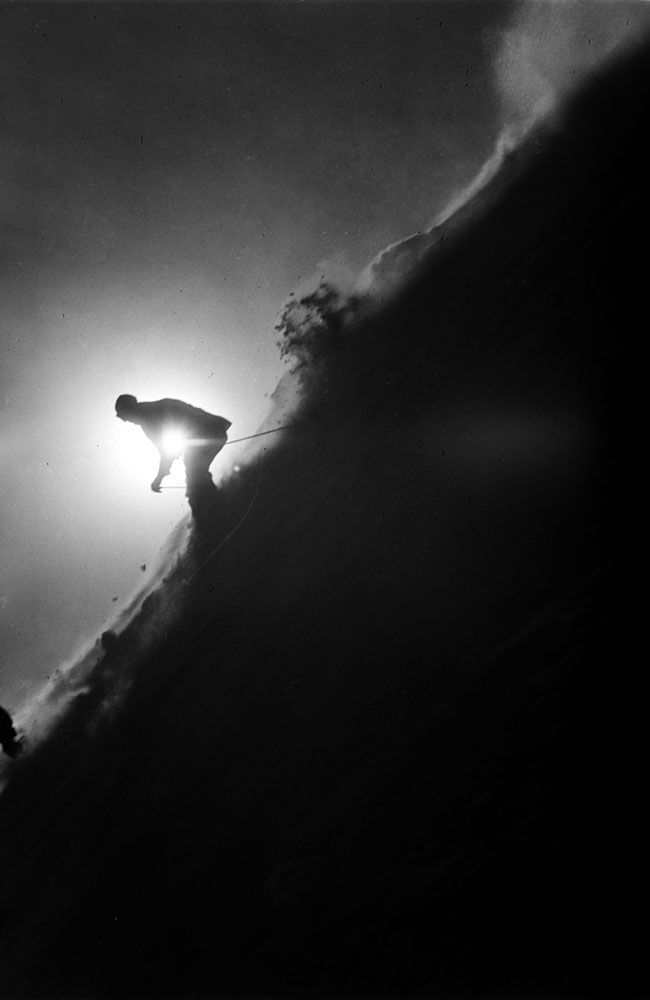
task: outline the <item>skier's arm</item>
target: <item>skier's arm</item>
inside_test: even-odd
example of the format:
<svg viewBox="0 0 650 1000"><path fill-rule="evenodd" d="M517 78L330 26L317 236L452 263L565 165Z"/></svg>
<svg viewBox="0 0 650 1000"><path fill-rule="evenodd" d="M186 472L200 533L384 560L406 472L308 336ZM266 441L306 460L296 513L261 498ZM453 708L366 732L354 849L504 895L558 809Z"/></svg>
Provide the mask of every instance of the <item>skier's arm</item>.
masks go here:
<svg viewBox="0 0 650 1000"><path fill-rule="evenodd" d="M160 488L162 481L169 473L174 460L174 458L161 453L160 458L158 472L155 478L151 484L151 490L155 492L160 492Z"/></svg>

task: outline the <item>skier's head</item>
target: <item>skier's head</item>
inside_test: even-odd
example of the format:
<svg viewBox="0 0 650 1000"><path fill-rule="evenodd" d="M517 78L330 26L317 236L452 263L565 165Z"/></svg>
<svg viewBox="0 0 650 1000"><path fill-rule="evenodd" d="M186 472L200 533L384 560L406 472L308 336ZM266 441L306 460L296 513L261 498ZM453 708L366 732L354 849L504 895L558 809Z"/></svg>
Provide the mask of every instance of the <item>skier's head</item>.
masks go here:
<svg viewBox="0 0 650 1000"><path fill-rule="evenodd" d="M127 421L132 419L136 412L138 404L137 398L133 395L123 394L118 397L115 404L116 416L123 421Z"/></svg>

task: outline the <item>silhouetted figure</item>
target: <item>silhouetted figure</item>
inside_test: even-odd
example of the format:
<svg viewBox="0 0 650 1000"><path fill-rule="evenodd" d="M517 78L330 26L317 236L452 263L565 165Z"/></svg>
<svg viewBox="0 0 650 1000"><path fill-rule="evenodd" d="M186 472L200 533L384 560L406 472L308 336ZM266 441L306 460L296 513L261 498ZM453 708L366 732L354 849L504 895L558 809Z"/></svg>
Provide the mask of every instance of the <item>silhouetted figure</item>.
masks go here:
<svg viewBox="0 0 650 1000"><path fill-rule="evenodd" d="M17 757L23 749L22 744L15 729L9 712L0 705L0 744L4 753L13 758Z"/></svg>
<svg viewBox="0 0 650 1000"><path fill-rule="evenodd" d="M159 470L150 487L155 492L160 492L161 483L169 473L174 460L182 456L186 472L186 493L194 518L204 524L221 518L221 497L209 473L209 465L227 442L227 431L231 424L227 419L209 413L179 400L167 398L151 402L139 402L133 395L120 395L115 404L117 417L140 426L160 453Z"/></svg>

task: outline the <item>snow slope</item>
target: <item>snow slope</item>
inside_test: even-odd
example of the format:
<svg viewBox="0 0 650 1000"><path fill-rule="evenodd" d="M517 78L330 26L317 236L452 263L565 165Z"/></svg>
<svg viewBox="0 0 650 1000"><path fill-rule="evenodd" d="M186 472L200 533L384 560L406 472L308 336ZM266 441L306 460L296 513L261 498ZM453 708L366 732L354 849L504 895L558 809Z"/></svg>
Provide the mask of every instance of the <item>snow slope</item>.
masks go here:
<svg viewBox="0 0 650 1000"><path fill-rule="evenodd" d="M592 81L553 125L539 126L475 200L389 303L343 307L303 330L302 366L281 390L282 401L299 387L291 418L308 422L256 445L224 486L228 521L225 543L192 538L155 591L109 641L49 730L12 768L0 801L2 976L6 996L151 996L638 995L647 993L647 928L635 915L644 884L641 664L634 650L641 619L637 572L641 393L639 336L647 298L648 181L643 145L648 130L650 63L644 51Z"/></svg>

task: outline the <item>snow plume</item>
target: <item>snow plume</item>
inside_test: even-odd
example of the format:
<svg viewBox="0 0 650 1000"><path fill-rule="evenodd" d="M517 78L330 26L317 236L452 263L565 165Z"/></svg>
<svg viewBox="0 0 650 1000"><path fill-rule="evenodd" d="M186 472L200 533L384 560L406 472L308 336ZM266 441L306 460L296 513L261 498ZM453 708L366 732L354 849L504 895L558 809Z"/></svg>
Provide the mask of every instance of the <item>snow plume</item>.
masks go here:
<svg viewBox="0 0 650 1000"><path fill-rule="evenodd" d="M494 49L493 70L496 89L500 97L503 121L492 152L473 179L458 190L424 230L399 241L384 249L361 274L358 287L365 295L383 299L398 291L448 235L443 226L502 174L515 152L521 148L534 126L554 116L572 90L583 82L588 75L625 50L642 42L650 30L650 4L593 2L570 0L531 0L517 7L510 27L488 39Z"/></svg>
<svg viewBox="0 0 650 1000"><path fill-rule="evenodd" d="M590 73L627 47L642 40L650 25L650 8L646 3L578 2L574 0L530 0L518 8L509 27L500 34L494 68L496 81L502 99L506 122L527 125L555 110L568 93Z"/></svg>
<svg viewBox="0 0 650 1000"><path fill-rule="evenodd" d="M497 35L493 71L496 87L501 99L503 122L492 153L476 175L435 218L434 226L440 225L488 185L501 170L509 154L519 147L534 126L558 112L567 96L591 73L633 44L638 44L650 28L650 5L569 0L529 0L517 8L510 26Z"/></svg>
<svg viewBox="0 0 650 1000"><path fill-rule="evenodd" d="M468 185L451 200L436 219L432 231L433 232L482 190L490 184L503 168L508 156L515 151L527 131L527 127L521 128L514 125L504 127L497 140L493 153L485 162L478 173Z"/></svg>
<svg viewBox="0 0 650 1000"><path fill-rule="evenodd" d="M360 275L358 286L359 294L380 304L401 289L403 285L416 275L427 258L440 247L462 221L461 210L503 173L508 161L519 148L529 128L520 124L513 124L503 128L498 137L493 151L474 178L451 198L427 229L391 244L377 255Z"/></svg>
<svg viewBox="0 0 650 1000"><path fill-rule="evenodd" d="M298 298L291 296L283 308L276 330L281 334L278 343L281 357L290 363L295 371L302 371L309 365L336 352L342 345L346 328L358 313L361 307L361 299L344 293L325 280L321 280L316 289Z"/></svg>
<svg viewBox="0 0 650 1000"><path fill-rule="evenodd" d="M399 240L382 250L353 282L345 258L322 261L311 279L304 280L283 306L277 326L281 354L292 368L277 390L285 405L274 407L265 428L285 422L298 406L307 371L338 351L352 325L382 305L413 279L431 256L493 199L477 197L495 185L502 186L527 165L527 149L535 153L535 144L525 144L534 127L554 117L571 91L610 59L643 40L650 29L650 3L613 3L582 0L529 0L517 6L509 27L485 40L494 53L492 63L495 86L501 102L502 122L492 151L472 180L460 187L423 230Z"/></svg>

